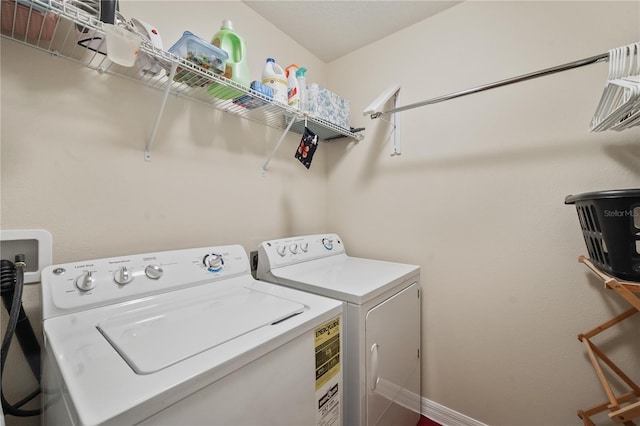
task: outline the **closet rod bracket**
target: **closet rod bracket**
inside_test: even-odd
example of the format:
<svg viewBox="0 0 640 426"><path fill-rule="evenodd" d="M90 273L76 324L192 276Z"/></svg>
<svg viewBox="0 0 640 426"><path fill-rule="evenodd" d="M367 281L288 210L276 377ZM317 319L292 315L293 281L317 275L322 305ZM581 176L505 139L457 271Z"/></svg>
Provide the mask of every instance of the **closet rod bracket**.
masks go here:
<svg viewBox="0 0 640 426"><path fill-rule="evenodd" d="M383 92L368 106L363 110L363 115L370 115L371 119L375 119L381 117L386 112L383 112L383 108L392 103L392 108L396 110L401 86L398 82L388 88ZM390 121L386 121L392 126L391 135L390 156L401 155L399 132L399 119L397 114L393 113Z"/></svg>

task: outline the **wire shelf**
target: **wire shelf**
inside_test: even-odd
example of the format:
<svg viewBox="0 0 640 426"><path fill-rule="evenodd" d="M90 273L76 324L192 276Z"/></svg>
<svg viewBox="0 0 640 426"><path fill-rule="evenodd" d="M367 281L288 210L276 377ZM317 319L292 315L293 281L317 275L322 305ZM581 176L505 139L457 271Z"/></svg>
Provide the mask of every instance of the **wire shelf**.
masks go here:
<svg viewBox="0 0 640 426"><path fill-rule="evenodd" d="M199 102L218 110L277 129L286 130L292 118L296 117L296 123L290 130L301 134L300 123L304 123L304 115L297 110L276 102L258 93L166 51L157 48L147 39L143 38L136 62L133 67L123 67L110 61L106 55L105 33L96 11L91 9L91 2L84 0L17 0L2 0L2 37L78 63L102 73L119 76L158 90ZM307 119L322 141L345 137L361 140L363 135L308 115ZM233 95L230 99L222 99L208 93L213 84L226 94L225 98L230 97L229 92ZM171 68L176 65L176 76L171 80Z"/></svg>

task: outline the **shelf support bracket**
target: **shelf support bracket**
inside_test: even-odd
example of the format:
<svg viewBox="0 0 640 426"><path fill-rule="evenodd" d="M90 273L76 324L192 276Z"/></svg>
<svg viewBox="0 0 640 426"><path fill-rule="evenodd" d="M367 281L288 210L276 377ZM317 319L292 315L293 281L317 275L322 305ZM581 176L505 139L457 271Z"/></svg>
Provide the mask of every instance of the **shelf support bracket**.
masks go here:
<svg viewBox="0 0 640 426"><path fill-rule="evenodd" d="M151 148L155 140L158 128L160 124L164 110L172 84L172 82L175 76L178 64L177 62L172 62L171 68L160 109L157 116L150 138L147 143L145 149L145 161L151 161Z"/></svg>
<svg viewBox="0 0 640 426"><path fill-rule="evenodd" d="M399 129L399 116L394 112L397 108L398 99L399 99L400 84L394 84L387 89L382 93L367 107L363 110L363 115L370 115L371 119L380 118L384 113L382 109L390 103L392 103L392 108L391 112L392 116L390 121L382 120L384 121L392 126L390 138L391 138L390 151L390 156L400 155L401 153Z"/></svg>
<svg viewBox="0 0 640 426"><path fill-rule="evenodd" d="M399 122L399 114L393 112L391 121L392 129L391 141L390 148L390 156L401 155L400 129ZM395 94L392 100L393 104L393 108L397 107L399 96L399 89Z"/></svg>
<svg viewBox="0 0 640 426"><path fill-rule="evenodd" d="M294 122L295 122L298 116L294 115L279 139L274 148L269 155L263 166L261 170L261 175L266 177L267 172L267 168L273 157L275 153L279 148L288 132L289 132Z"/></svg>

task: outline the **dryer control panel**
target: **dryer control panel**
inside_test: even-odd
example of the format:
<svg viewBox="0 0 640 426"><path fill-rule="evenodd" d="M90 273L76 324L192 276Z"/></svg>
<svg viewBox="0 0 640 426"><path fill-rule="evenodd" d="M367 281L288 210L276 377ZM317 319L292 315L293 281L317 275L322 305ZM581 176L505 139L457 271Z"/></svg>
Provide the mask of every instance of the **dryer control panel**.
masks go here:
<svg viewBox="0 0 640 426"><path fill-rule="evenodd" d="M214 284L219 281L250 274L247 254L241 245L226 245L228 246L209 247L160 252L108 258L48 266L42 273L43 303L43 317L54 312L72 312L175 290L186 287L203 284Z"/></svg>
<svg viewBox="0 0 640 426"><path fill-rule="evenodd" d="M258 269L270 269L274 268L336 255L345 253L345 249L341 238L336 234L320 234L316 235L302 236L266 241L260 244L258 251Z"/></svg>

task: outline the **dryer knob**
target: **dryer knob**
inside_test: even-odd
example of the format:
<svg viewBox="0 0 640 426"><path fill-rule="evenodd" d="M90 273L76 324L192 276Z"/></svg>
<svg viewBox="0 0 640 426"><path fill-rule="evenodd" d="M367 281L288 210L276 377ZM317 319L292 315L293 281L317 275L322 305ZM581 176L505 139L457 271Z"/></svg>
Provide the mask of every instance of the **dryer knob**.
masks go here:
<svg viewBox="0 0 640 426"><path fill-rule="evenodd" d="M160 278L163 274L163 270L161 266L159 265L148 265L145 269L145 274L148 278L156 280Z"/></svg>
<svg viewBox="0 0 640 426"><path fill-rule="evenodd" d="M295 243L294 243L289 246L289 249L292 254L296 254L298 250L298 245Z"/></svg>
<svg viewBox="0 0 640 426"><path fill-rule="evenodd" d="M75 284L78 289L82 291L89 291L95 287L96 283L91 271L89 271L80 276L76 278Z"/></svg>
<svg viewBox="0 0 640 426"><path fill-rule="evenodd" d="M328 250L332 250L333 248L333 240L332 240L328 238L323 238L322 241L323 246Z"/></svg>
<svg viewBox="0 0 640 426"><path fill-rule="evenodd" d="M129 283L133 280L133 276L126 266L124 266L115 271L114 276L114 281L120 285L124 285Z"/></svg>
<svg viewBox="0 0 640 426"><path fill-rule="evenodd" d="M278 246L276 249L277 253L281 256L284 257L286 253L286 250L287 246L285 245L281 246Z"/></svg>
<svg viewBox="0 0 640 426"><path fill-rule="evenodd" d="M205 256L203 260L205 266L212 272L218 272L223 269L224 262L222 256L218 254L213 253Z"/></svg>

